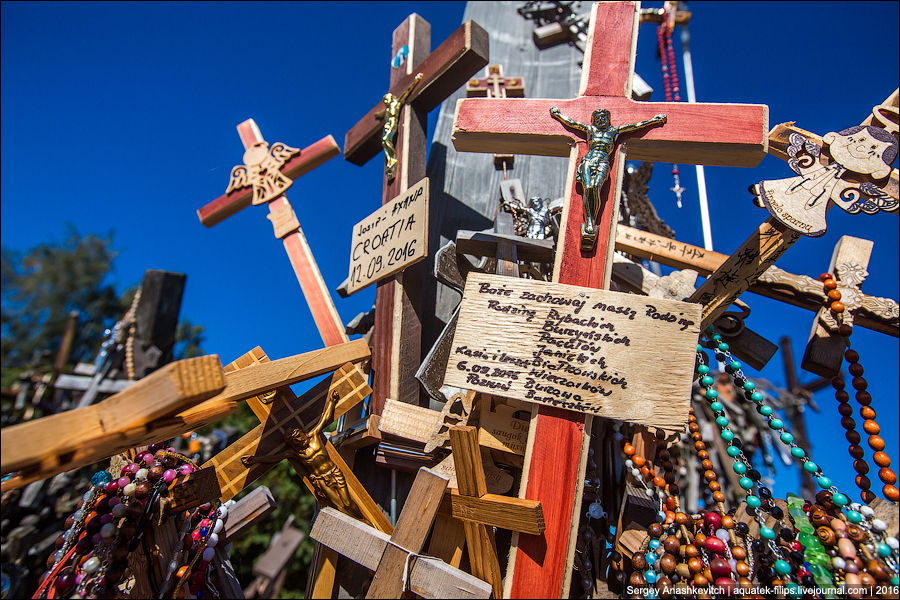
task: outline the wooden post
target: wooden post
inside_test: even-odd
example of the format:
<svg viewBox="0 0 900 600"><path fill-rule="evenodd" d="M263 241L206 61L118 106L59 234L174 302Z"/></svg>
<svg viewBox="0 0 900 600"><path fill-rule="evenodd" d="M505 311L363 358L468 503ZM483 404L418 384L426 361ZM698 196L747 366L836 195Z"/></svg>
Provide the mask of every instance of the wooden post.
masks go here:
<svg viewBox="0 0 900 600"><path fill-rule="evenodd" d="M348 341L342 323L300 226L284 193L267 202L270 212L268 218L273 222L276 237L281 239L326 347ZM310 171L339 154L340 150L332 136L328 136L301 151L281 165L280 172L287 178L293 179ZM250 205L253 198L253 187L245 186L233 189L229 186L230 191L197 211L201 223L207 227L211 227ZM244 148L248 149L264 141L258 127L251 118L237 126Z"/></svg>
<svg viewBox="0 0 900 600"><path fill-rule="evenodd" d="M491 99L465 99L458 102L452 142L458 151L499 152L570 157L568 189L553 280L588 287L607 288L624 156L623 143L612 160L611 177L603 191L596 251L582 252L579 232L582 212L574 178L575 166L587 150L582 138L574 138L548 111L557 105L563 114L587 123L593 110L600 107L610 110L613 123L635 123L661 112L668 116L666 125L643 130L627 137L628 159L736 166L756 166L763 157L767 146L768 115L766 106L659 103L637 103L630 98L638 11L634 2L594 3L580 95L573 100ZM567 594L577 523L589 431L585 417L555 408L543 407L534 410L520 495L542 500L548 526L543 537L519 535L505 591L511 597L559 597Z"/></svg>
<svg viewBox="0 0 900 600"><path fill-rule="evenodd" d="M417 74L423 74L422 80L412 90L401 110L395 144L398 163L394 177L384 176L382 204L386 204L425 176L426 152L427 114L487 63L488 34L473 22L466 22L430 55L430 25L417 15L412 13L393 33L391 52L399 64L390 73L389 92L399 98L410 86ZM386 398L418 405L420 392L414 372L421 359L421 301L422 265L418 263L392 279L378 283L376 294L376 321L373 342L374 391L369 407L373 414L380 415ZM383 124L375 115L384 109L384 104L380 102L346 134L344 158L354 164L363 165L380 153ZM405 56L400 52L404 47L408 50Z"/></svg>

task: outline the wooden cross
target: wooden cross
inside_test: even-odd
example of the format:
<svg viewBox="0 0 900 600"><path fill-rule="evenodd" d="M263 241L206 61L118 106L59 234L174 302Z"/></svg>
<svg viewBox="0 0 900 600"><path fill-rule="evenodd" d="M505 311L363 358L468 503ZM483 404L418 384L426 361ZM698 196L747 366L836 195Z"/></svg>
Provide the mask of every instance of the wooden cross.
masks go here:
<svg viewBox="0 0 900 600"><path fill-rule="evenodd" d="M704 304L701 327L705 327L721 315L736 298L754 284L759 276L804 235L818 237L826 232L826 212L835 206L841 197L840 207L851 214L885 212L898 213L898 170L889 166L896 159L897 145L896 123L888 125L886 140L872 134L865 127L874 122L882 123L880 107L874 107L873 114L864 121L859 132L843 135L831 131L823 138L788 123L778 125L769 133L770 153L788 162L799 177L777 181L764 181L751 188L759 197L756 201L767 208L771 215L704 283L689 300ZM866 146L877 147L877 156L849 149L862 142L858 136L867 136ZM898 100L896 92L881 105L886 108L891 104L895 115Z"/></svg>
<svg viewBox="0 0 900 600"><path fill-rule="evenodd" d="M281 193L266 200L270 211L268 218L272 221L276 236L282 241L324 343L328 346L342 343L348 340L342 323L294 212L285 195ZM341 153L333 137L329 135L299 152L284 163L278 172L289 181L301 176ZM207 227L211 227L250 205L254 198L254 188L249 184L241 187L229 186L229 191L197 211L201 223ZM258 127L253 119L248 119L237 127L244 148L249 151L261 148L265 143Z"/></svg>
<svg viewBox="0 0 900 600"><path fill-rule="evenodd" d="M853 326L855 314L862 309L868 312L879 312L896 320L900 318L900 307L897 302L887 298L875 298L863 295L860 288L868 274L866 270L874 244L870 241L844 235L837 243L827 272L831 274L838 285L837 289L841 295L840 301L845 307L842 322ZM816 316L801 365L803 369L826 378L832 378L838 374L843 363L847 343L847 339L837 334L839 323L834 317L827 305L823 304ZM814 281L821 287L821 281Z"/></svg>
<svg viewBox="0 0 900 600"><path fill-rule="evenodd" d="M612 245L626 144L629 159L729 166L756 166L765 155L768 125L767 106L634 102L630 97L636 34L639 16L638 6L633 2L594 3L580 95L573 100L493 99L463 99L458 102L453 138L457 151L498 152L570 157L569 181L553 281L597 288L608 288ZM567 594L580 504L590 427L585 426L585 416L554 408L535 408L529 435L528 461L519 494L542 500L548 526L543 537L520 535L505 593L511 597L557 597ZM588 123L595 108L609 109L613 123L635 123L661 113L667 115L668 123L626 136L612 160L611 173L615 173L601 191L600 229L594 252L581 251L581 196L575 188L574 168L586 152L586 144L549 115L553 105L575 120Z"/></svg>
<svg viewBox="0 0 900 600"><path fill-rule="evenodd" d="M400 113L396 144L398 162L394 178L384 177L382 204L386 204L425 176L426 156L427 114L488 63L488 35L483 29L471 21L464 24L430 55L430 25L416 14L412 14L394 31L392 41L392 57L396 56L400 65L390 71L389 92L398 97L408 88L418 74L424 75L408 97ZM370 410L380 416L386 397L412 404L419 404L419 387L413 373L421 358L421 294L422 266L409 267L405 272L377 284L375 328L373 344L375 378ZM384 108L381 101L346 134L344 158L354 164L363 165L381 152L382 121L374 116ZM403 48L407 49L404 61L400 60Z"/></svg>
<svg viewBox="0 0 900 600"><path fill-rule="evenodd" d="M700 276L708 277L728 259L727 255L706 250L702 248L625 226L619 224L616 236L616 250L641 258L651 260L670 267L696 270ZM808 310L818 311L826 299L821 283L812 277L792 274L772 265L761 275L748 291ZM862 309L853 316L856 325L896 337L900 336L900 320L888 310L876 308L884 300L861 295Z"/></svg>
<svg viewBox="0 0 900 600"><path fill-rule="evenodd" d="M312 538L367 568L376 572L367 593L366 598L399 598L407 589L425 598L489 598L492 586L437 559L428 559L418 555L428 535L449 480L423 467L416 478L393 534L389 536L330 508L321 510L309 534Z"/></svg>
<svg viewBox="0 0 900 600"><path fill-rule="evenodd" d="M519 98L524 97L524 81L520 78L504 78L502 65L496 64L489 66L486 70L485 77L480 79L473 78L466 85L467 97L505 98Z"/></svg>

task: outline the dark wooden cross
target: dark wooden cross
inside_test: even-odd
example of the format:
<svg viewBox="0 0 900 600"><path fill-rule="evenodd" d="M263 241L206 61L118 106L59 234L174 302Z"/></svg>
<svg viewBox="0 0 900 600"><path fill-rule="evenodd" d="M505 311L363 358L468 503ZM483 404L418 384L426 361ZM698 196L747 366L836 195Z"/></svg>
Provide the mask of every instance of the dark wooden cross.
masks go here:
<svg viewBox="0 0 900 600"><path fill-rule="evenodd" d="M594 3L580 95L570 100L540 99L463 99L458 104L453 136L454 147L460 151L569 156L569 179L553 281L595 288L607 288L626 145L629 159L677 163L754 167L766 156L768 123L767 106L671 103L639 103L630 99L634 56L633 40L638 26L638 6L632 2ZM505 591L510 597L559 597L567 594L577 525L587 450L590 429L584 415L544 406L535 409L529 436L530 463L525 468L519 495L543 501L547 528L542 537L519 535ZM594 251L581 251L580 227L582 220L581 196L574 182L574 168L588 148L583 139L572 134L549 114L554 105L565 115L582 122L590 122L591 113L600 107L610 110L612 124L635 123L660 113L667 114L668 123L625 136L611 160L611 176L600 193L603 202L598 220L600 230Z"/></svg>
<svg viewBox="0 0 900 600"><path fill-rule="evenodd" d="M342 323L294 212L285 195L282 194L267 202L270 212L268 218L272 221L276 237L281 239L325 345L330 346L348 341ZM339 154L340 150L333 137L329 135L297 153L282 165L280 171L286 178L294 179L310 171ZM211 227L251 205L254 193L252 185L232 189L196 212L203 226ZM236 127L246 150L264 141L259 129L253 119L249 119Z"/></svg>
<svg viewBox="0 0 900 600"><path fill-rule="evenodd" d="M410 85L418 73L424 75L402 106L395 144L398 162L394 178L384 177L382 203L387 203L426 175L427 114L488 63L488 34L472 21L464 24L430 54L430 24L413 13L394 31L392 39L392 57L397 57L399 66L391 69L388 91L398 98ZM376 293L376 311L373 344L374 391L370 403L372 413L380 416L386 397L418 405L420 392L414 373L421 359L421 295L422 267L419 263L394 278L378 283ZM362 165L380 154L383 122L374 116L385 108L380 100L346 135L344 157L353 164Z"/></svg>

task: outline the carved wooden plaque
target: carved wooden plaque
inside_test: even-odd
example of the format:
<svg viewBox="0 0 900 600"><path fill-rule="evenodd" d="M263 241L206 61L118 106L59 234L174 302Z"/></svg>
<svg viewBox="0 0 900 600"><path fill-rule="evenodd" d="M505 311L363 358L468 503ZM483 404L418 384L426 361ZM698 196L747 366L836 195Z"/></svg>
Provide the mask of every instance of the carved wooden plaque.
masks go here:
<svg viewBox="0 0 900 600"><path fill-rule="evenodd" d="M428 208L429 184L428 177L423 179L380 208L353 228L351 246L351 255L347 293L352 294L372 284L382 280L424 259L427 255Z"/></svg>
<svg viewBox="0 0 900 600"><path fill-rule="evenodd" d="M444 384L670 430L683 430L686 424L700 323L700 305L552 283L472 273L468 276Z"/></svg>

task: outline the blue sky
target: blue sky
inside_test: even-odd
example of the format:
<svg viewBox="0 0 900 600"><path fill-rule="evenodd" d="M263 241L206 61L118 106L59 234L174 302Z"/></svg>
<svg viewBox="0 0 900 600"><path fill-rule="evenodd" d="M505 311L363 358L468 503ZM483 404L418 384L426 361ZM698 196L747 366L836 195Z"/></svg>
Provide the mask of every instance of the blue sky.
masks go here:
<svg viewBox="0 0 900 600"><path fill-rule="evenodd" d="M462 23L463 2L245 3L74 3L2 2L2 244L20 250L65 239L65 223L73 222L82 234L115 232L114 245L120 251L113 280L119 290L138 284L146 268L165 269L188 274L182 316L206 328L206 350L228 362L258 344L274 359L316 349L322 345L296 280L262 207L252 207L208 230L200 224L194 211L225 192L231 168L241 162L242 149L234 126L252 116L267 140L302 148L331 133L342 147L345 133L381 99L388 82L391 32L412 11L431 23L433 49ZM898 3L694 2L690 33L698 101L769 104L771 124L789 121L821 135L857 124L898 86ZM337 157L296 182L288 194L329 288L334 290L347 276L350 229L379 206L382 180L380 159L359 168ZM777 264L788 271L815 277L828 266L833 247L841 235L854 235L875 241L865 292L898 299L897 215L853 216L834 209L824 238L800 240ZM706 168L715 250L730 254L767 215L750 203L749 184L792 176L787 164L769 155L756 169ZM858 329L852 338L862 357L889 453L897 459L897 416L897 339ZM809 415L814 457L845 491L854 492L853 474L831 388L816 395L823 412ZM681 167L685 208L676 208L669 165L657 165L649 196L681 241L702 245L693 167ZM749 294L744 297L754 310L748 325L775 343L783 334L792 337L798 365L813 320L812 313ZM654 101L664 99L659 64L655 59L656 26L644 25L639 38L636 71L655 88ZM334 302L345 323L373 305L374 288ZM780 352L760 376L784 385ZM782 495L797 486L790 474L775 489ZM677 29L675 43L680 79L684 80Z"/></svg>

